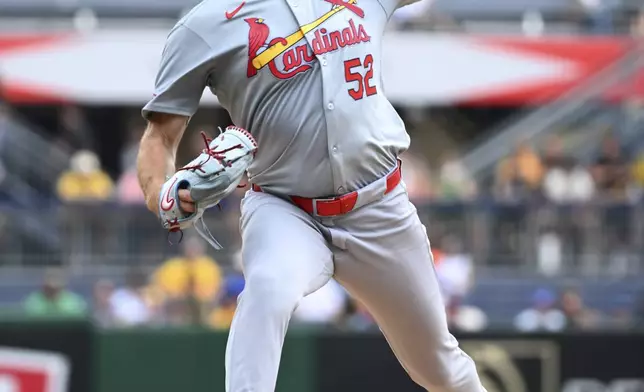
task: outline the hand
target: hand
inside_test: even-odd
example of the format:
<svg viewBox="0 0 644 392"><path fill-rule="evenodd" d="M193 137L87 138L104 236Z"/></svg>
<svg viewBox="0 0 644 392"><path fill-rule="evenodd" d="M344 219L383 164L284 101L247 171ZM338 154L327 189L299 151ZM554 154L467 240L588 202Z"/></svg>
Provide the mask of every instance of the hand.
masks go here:
<svg viewBox="0 0 644 392"><path fill-rule="evenodd" d="M182 211L190 214L194 212L195 210L194 202L191 198L189 190L181 189L179 192L179 205ZM148 209L158 215L159 211L159 200L160 192L162 185L157 186L158 190L150 194L152 197L146 199L146 202Z"/></svg>
<svg viewBox="0 0 644 392"><path fill-rule="evenodd" d="M191 198L190 193L190 191L186 189L180 189L178 193L179 193L179 202L181 210L182 210L187 213L191 213L195 212L195 206L194 202Z"/></svg>

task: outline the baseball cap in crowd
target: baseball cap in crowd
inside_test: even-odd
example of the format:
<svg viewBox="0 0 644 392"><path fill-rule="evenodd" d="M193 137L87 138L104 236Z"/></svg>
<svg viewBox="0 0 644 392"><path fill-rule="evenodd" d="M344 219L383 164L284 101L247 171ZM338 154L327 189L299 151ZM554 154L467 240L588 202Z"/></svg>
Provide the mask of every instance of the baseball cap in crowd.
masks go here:
<svg viewBox="0 0 644 392"><path fill-rule="evenodd" d="M550 290L546 288L539 288L533 293L532 300L534 305L539 306L550 306L556 301L556 297L554 293Z"/></svg>
<svg viewBox="0 0 644 392"><path fill-rule="evenodd" d="M224 284L223 297L233 299L238 297L244 289L245 283L243 276L235 274L236 275L231 275L227 277Z"/></svg>

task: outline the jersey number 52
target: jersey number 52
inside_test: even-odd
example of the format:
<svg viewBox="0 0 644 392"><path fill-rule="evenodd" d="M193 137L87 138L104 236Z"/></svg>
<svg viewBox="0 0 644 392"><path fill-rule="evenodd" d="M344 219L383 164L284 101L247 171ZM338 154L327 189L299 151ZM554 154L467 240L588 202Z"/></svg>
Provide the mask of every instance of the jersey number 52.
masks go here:
<svg viewBox="0 0 644 392"><path fill-rule="evenodd" d="M356 87L348 89L349 95L355 100L359 100L365 97L377 94L377 90L376 86L372 85L373 69L373 57L371 54L367 54L363 61L359 58L353 58L344 62L345 79L347 83L352 82L356 82Z"/></svg>

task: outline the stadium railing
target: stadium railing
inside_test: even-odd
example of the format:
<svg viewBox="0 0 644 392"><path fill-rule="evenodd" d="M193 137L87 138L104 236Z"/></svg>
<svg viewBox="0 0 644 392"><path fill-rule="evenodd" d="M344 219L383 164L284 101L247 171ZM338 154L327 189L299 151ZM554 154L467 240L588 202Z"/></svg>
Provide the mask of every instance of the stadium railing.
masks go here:
<svg viewBox="0 0 644 392"><path fill-rule="evenodd" d="M538 271L546 248L562 261L557 273L612 274L616 269L607 260L624 256L628 261L621 273L641 270L644 257L644 204L640 202L598 201L580 204L556 204L542 201L526 202L502 202L491 200L481 200L474 202L417 202L419 215L427 227L433 248L441 250L445 240L457 240L460 253L471 255L476 264L490 268L511 266L527 271ZM123 206L116 204L89 204L62 205L54 208L26 209L8 207L0 208L0 220L6 223L24 219L26 213L39 218L53 230L49 233L57 246L55 250L39 247L30 236L15 230L12 224L0 224L0 241L3 251L0 258L0 268L7 267L65 265L79 270L95 266L155 265L180 251L182 247L168 245L167 233L160 226L154 216L141 206ZM239 248L238 210L233 199L221 212L213 211L206 214L206 221L215 236L224 246L224 250L216 254L221 263L228 265Z"/></svg>

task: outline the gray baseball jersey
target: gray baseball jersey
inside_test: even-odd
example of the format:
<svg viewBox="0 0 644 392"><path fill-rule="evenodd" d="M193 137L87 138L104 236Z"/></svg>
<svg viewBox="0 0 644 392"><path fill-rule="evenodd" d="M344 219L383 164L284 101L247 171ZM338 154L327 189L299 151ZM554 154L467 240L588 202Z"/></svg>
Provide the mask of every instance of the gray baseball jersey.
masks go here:
<svg viewBox="0 0 644 392"><path fill-rule="evenodd" d="M226 350L226 392L275 392L281 349L291 315L303 297L319 289L333 277L368 308L401 363L415 382L431 392L484 392L473 361L460 350L447 325L427 235L402 183L388 190L398 155L408 147L409 139L402 122L383 94L381 79L381 42L387 20L398 5L398 0L207 0L200 4L171 31L164 51L154 99L144 108L144 116L153 111L193 116L205 87L209 87L232 117L234 123L251 131L258 141L258 152L249 173L252 181L267 192L248 191L241 204L242 263L246 284L234 316ZM357 207L344 215L322 218L299 208L280 195L319 197L346 193L357 189Z"/></svg>
<svg viewBox="0 0 644 392"><path fill-rule="evenodd" d="M249 172L250 180L274 193L310 197L321 197L349 192L364 186L383 176L395 166L398 155L409 147L409 139L402 121L384 94L381 81L381 40L388 19L399 4L399 0L287 0L205 0L181 20L170 33L163 54L154 97L144 108L144 117L151 111L192 116L196 111L204 89L209 88L229 113L235 125L248 129L258 141L259 150Z"/></svg>

